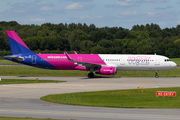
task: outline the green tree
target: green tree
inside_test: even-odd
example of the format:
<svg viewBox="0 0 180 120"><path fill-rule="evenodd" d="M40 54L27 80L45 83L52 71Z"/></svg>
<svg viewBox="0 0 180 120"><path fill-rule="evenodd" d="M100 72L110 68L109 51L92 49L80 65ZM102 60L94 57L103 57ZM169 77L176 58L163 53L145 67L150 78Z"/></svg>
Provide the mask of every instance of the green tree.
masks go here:
<svg viewBox="0 0 180 120"><path fill-rule="evenodd" d="M179 35L180 35L180 25L177 25L176 30Z"/></svg>
<svg viewBox="0 0 180 120"><path fill-rule="evenodd" d="M150 33L151 29L151 26L148 24L147 23L144 29L145 31L149 31Z"/></svg>
<svg viewBox="0 0 180 120"><path fill-rule="evenodd" d="M165 46L163 43L160 43L158 44L154 47L154 53L158 54L159 55L164 55L165 53L165 49L166 51Z"/></svg>
<svg viewBox="0 0 180 120"><path fill-rule="evenodd" d="M166 51L166 56L172 58L178 58L180 56L176 54L176 48L168 48Z"/></svg>
<svg viewBox="0 0 180 120"><path fill-rule="evenodd" d="M180 39L178 39L174 41L174 44L176 52L175 52L177 57L180 57Z"/></svg>
<svg viewBox="0 0 180 120"><path fill-rule="evenodd" d="M75 23L72 23L68 25L68 29L71 31L75 30L77 26Z"/></svg>
<svg viewBox="0 0 180 120"><path fill-rule="evenodd" d="M155 38L159 36L159 34L158 33L154 31L150 31L149 36L150 37L151 37Z"/></svg>
<svg viewBox="0 0 180 120"><path fill-rule="evenodd" d="M151 23L151 31L155 31L159 33L161 32L161 27L160 29L159 25Z"/></svg>
<svg viewBox="0 0 180 120"><path fill-rule="evenodd" d="M160 34L160 36L164 37L162 38L171 37L171 34L165 30L162 30Z"/></svg>
<svg viewBox="0 0 180 120"><path fill-rule="evenodd" d="M88 33L87 35L84 31L80 30L75 30L71 32L68 36L68 40L71 45L74 41L79 40L81 41L89 39L88 38Z"/></svg>
<svg viewBox="0 0 180 120"><path fill-rule="evenodd" d="M25 38L24 41L30 49L34 51L35 50L41 49L40 48L40 44L42 44L38 42L42 41L40 40L44 38L39 37L27 37L29 38ZM43 48L43 50L44 50L44 49Z"/></svg>
<svg viewBox="0 0 180 120"><path fill-rule="evenodd" d="M136 39L138 35L139 34L135 31L134 30L130 31L127 37L127 38Z"/></svg>
<svg viewBox="0 0 180 120"><path fill-rule="evenodd" d="M125 40L126 39L115 39L113 42L113 46L116 47L120 47L124 44Z"/></svg>
<svg viewBox="0 0 180 120"><path fill-rule="evenodd" d="M140 54L153 54L154 53L153 50L152 46L148 45L143 45L143 46L137 49L137 53Z"/></svg>
<svg viewBox="0 0 180 120"><path fill-rule="evenodd" d="M147 39L145 40L149 39L149 33L146 31L138 31L137 34L137 40L139 41L144 40Z"/></svg>
<svg viewBox="0 0 180 120"><path fill-rule="evenodd" d="M113 42L109 40L103 39L104 40L100 40L98 43L98 45L104 47L104 48L108 48L113 46Z"/></svg>
<svg viewBox="0 0 180 120"><path fill-rule="evenodd" d="M89 34L91 34L90 40L92 40L94 42L98 42L102 39L111 39L111 37L109 37L106 31L102 29L100 29L96 31L93 31Z"/></svg>
<svg viewBox="0 0 180 120"><path fill-rule="evenodd" d="M6 49L6 43L3 37L0 37L0 49L1 51Z"/></svg>
<svg viewBox="0 0 180 120"><path fill-rule="evenodd" d="M115 35L115 38L118 39L123 39L128 35L128 31L124 30L122 31L117 31Z"/></svg>
<svg viewBox="0 0 180 120"><path fill-rule="evenodd" d="M63 50L67 51L70 51L70 45L67 38L59 36L58 36L54 39L56 39L57 46L57 50L65 51Z"/></svg>
<svg viewBox="0 0 180 120"><path fill-rule="evenodd" d="M51 36L57 36L57 31L56 30L52 30L49 34L49 36L53 37Z"/></svg>
<svg viewBox="0 0 180 120"><path fill-rule="evenodd" d="M91 53L96 54L106 54L107 52L108 51L104 48L98 45L94 47L93 47L91 51Z"/></svg>
<svg viewBox="0 0 180 120"><path fill-rule="evenodd" d="M93 44L95 43L89 40L85 40L81 42L79 46L80 47L80 51L83 51L81 52L85 51L86 53L90 53L92 48L92 46L93 48L95 44Z"/></svg>
<svg viewBox="0 0 180 120"><path fill-rule="evenodd" d="M71 45L70 44L71 50L80 51L80 45L81 41L79 40L74 41Z"/></svg>
<svg viewBox="0 0 180 120"><path fill-rule="evenodd" d="M132 40L128 42L127 49L128 53L135 54L137 54L137 41L136 40Z"/></svg>

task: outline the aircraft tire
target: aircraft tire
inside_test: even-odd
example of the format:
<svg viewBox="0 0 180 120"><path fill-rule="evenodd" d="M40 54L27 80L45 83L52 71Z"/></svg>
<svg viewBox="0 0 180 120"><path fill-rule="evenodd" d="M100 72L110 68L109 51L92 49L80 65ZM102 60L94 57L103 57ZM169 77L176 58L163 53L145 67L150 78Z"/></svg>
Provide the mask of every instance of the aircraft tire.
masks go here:
<svg viewBox="0 0 180 120"><path fill-rule="evenodd" d="M155 71L155 78L156 78L160 77L158 75L158 73L159 72Z"/></svg>
<svg viewBox="0 0 180 120"><path fill-rule="evenodd" d="M88 76L88 78L93 78L94 76L94 74L93 73L89 73Z"/></svg>
<svg viewBox="0 0 180 120"><path fill-rule="evenodd" d="M156 75L155 77L158 78L160 76Z"/></svg>

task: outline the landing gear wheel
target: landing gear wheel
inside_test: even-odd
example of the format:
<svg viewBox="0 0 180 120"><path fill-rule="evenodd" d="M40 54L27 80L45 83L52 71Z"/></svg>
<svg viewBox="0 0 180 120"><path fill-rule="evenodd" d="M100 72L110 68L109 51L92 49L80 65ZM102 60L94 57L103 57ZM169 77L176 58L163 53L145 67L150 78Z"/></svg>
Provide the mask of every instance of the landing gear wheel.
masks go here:
<svg viewBox="0 0 180 120"><path fill-rule="evenodd" d="M158 78L159 77L157 71L155 71L155 77Z"/></svg>
<svg viewBox="0 0 180 120"><path fill-rule="evenodd" d="M94 77L94 73L89 73L88 76L88 78L93 78Z"/></svg>

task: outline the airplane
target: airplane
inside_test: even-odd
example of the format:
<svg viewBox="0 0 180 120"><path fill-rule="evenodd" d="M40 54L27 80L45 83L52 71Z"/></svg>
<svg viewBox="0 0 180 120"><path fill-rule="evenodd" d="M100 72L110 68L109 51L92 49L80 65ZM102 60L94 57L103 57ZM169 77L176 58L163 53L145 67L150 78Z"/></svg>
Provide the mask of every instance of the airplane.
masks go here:
<svg viewBox="0 0 180 120"><path fill-rule="evenodd" d="M48 69L59 70L75 70L90 71L88 75L88 79L94 77L94 71L96 74L105 75L115 75L118 71L122 70L143 71L155 71L155 77L157 78L159 77L157 71L164 70L169 70L174 68L178 65L172 61L167 57L160 55L146 55L124 54L77 54L74 50L74 54L69 54L65 51L64 50L64 54L37 54L31 51L29 48L22 40L17 34L15 31L7 31L12 53L12 55L8 55L4 57L5 59L19 63L35 67Z"/></svg>

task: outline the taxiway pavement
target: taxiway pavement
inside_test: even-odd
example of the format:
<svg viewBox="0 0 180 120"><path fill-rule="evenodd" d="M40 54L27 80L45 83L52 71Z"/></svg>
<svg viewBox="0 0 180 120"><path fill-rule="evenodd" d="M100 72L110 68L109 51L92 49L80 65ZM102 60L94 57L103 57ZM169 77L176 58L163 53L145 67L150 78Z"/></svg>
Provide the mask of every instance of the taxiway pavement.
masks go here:
<svg viewBox="0 0 180 120"><path fill-rule="evenodd" d="M137 109L115 108L93 107L77 106L52 103L40 100L40 97L50 94L69 93L75 92L94 91L106 90L127 89L135 89L139 86L143 86L145 88L170 87L180 87L180 78L166 78L136 77L102 78L97 78L89 79L85 77L29 77L23 76L25 77L17 76L0 76L1 78L6 79L34 79L38 78L40 80L57 80L68 81L61 83L56 83L20 84L0 85L0 116L15 117L24 117L43 118L66 119L90 120L94 119L103 120L116 119L121 120L119 119L133 120L131 119L138 120L143 120L145 119L150 120L159 119L157 120L166 119L170 120L175 119L180 119L180 109Z"/></svg>

